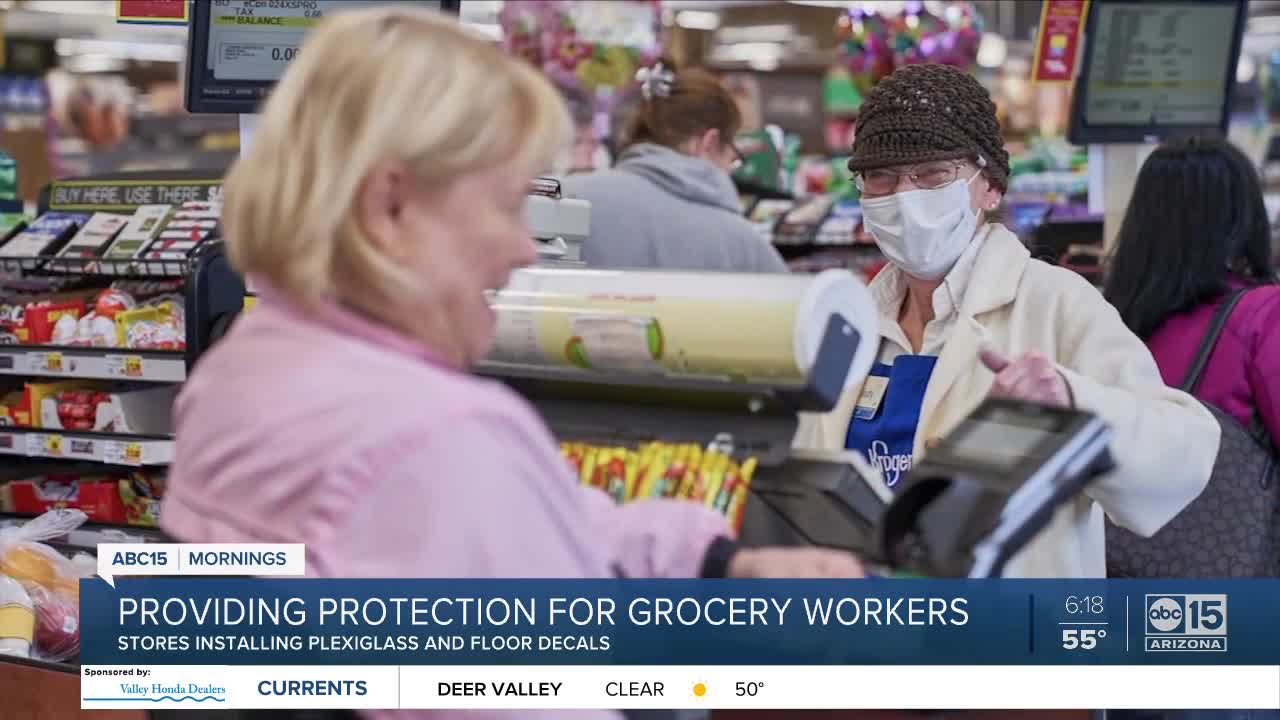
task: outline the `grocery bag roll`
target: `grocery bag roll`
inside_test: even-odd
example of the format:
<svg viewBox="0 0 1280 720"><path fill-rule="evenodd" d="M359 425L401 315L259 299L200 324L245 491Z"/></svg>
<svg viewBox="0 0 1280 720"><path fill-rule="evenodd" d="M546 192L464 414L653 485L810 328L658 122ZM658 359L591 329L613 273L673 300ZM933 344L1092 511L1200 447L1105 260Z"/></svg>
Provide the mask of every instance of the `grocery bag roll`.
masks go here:
<svg viewBox="0 0 1280 720"><path fill-rule="evenodd" d="M715 379L775 385L803 385L808 379L832 314L838 315L860 334L861 340L846 377L845 388L861 382L872 366L878 342L878 318L868 289L847 270L828 270L816 275L708 273L531 268L514 272L508 286L489 298L497 318L495 343L486 361L492 364L573 368L586 372L633 373Z"/></svg>

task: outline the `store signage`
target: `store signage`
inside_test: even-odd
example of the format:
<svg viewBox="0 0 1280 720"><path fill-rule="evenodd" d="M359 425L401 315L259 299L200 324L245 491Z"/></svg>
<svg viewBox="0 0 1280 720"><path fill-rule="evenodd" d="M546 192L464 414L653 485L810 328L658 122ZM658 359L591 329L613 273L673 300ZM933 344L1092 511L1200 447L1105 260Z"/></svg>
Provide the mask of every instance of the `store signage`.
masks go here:
<svg viewBox="0 0 1280 720"><path fill-rule="evenodd" d="M1032 80L1038 83L1068 83L1073 80L1076 61L1081 44L1084 24L1090 0L1044 0L1040 25L1037 35Z"/></svg>
<svg viewBox="0 0 1280 720"><path fill-rule="evenodd" d="M188 0L117 0L116 7L117 22L124 23L169 24L186 24L188 20Z"/></svg>
<svg viewBox="0 0 1280 720"><path fill-rule="evenodd" d="M118 211L134 209L143 205L159 204L178 205L187 202L221 202L221 179L207 180L140 180L64 181L52 183L49 198L49 208L57 210L101 211Z"/></svg>

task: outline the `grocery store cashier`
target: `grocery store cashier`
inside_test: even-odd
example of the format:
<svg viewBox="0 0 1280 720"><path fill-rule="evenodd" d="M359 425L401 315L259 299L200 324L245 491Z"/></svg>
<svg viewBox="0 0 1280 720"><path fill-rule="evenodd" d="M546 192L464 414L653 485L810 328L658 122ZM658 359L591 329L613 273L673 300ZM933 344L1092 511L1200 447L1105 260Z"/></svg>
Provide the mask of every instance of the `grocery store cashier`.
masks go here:
<svg viewBox="0 0 1280 720"><path fill-rule="evenodd" d="M523 215L531 180L570 140L571 122L556 89L536 71L440 14L404 4L333 13L314 29L264 107L255 137L226 180L224 218L230 259L254 281L260 300L195 367L176 404L177 450L163 507L162 527L182 542L305 542L309 574L336 577L535 577L858 576L860 564L850 555L813 549L736 549L724 517L695 503L668 501L615 505L605 493L578 485L551 434L530 407L504 385L476 377L466 370L489 350L497 322L486 295L505 285L512 270L533 262L537 254Z"/></svg>
<svg viewBox="0 0 1280 720"><path fill-rule="evenodd" d="M1153 534L1191 502L1208 482L1219 441L1219 428L1209 412L1190 396L1165 386L1150 353L1095 288L1076 273L1035 260L1013 232L988 219L1006 191L1010 167L991 98L975 78L948 65L904 66L877 84L860 109L850 166L862 195L863 221L890 262L869 286L882 317L879 359L865 383L846 394L831 413L803 418L796 442L802 447L851 450L865 455L892 491L934 443L992 394L1089 410L1105 419L1115 431L1112 450L1119 466L1056 515L1048 529L1011 562L1006 575L1038 577L1105 576L1103 515L1141 535Z"/></svg>

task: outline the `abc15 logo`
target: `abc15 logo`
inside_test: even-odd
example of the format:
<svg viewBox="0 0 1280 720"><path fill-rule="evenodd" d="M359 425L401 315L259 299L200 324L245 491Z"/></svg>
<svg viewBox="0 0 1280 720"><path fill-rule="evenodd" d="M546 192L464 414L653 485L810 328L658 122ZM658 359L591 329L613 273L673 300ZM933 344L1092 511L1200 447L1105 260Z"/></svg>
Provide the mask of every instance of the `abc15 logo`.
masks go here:
<svg viewBox="0 0 1280 720"><path fill-rule="evenodd" d="M1227 632L1227 596L1223 594L1147 594L1145 598L1145 630L1147 635L1180 636L1225 636Z"/></svg>

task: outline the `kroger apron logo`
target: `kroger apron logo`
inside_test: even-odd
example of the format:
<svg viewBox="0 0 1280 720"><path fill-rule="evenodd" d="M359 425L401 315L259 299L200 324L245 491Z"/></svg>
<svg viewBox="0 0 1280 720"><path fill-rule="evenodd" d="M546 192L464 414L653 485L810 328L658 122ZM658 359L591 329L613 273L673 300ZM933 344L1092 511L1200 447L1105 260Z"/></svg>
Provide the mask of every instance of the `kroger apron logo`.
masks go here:
<svg viewBox="0 0 1280 720"><path fill-rule="evenodd" d="M898 483L902 476L911 470L913 461L911 453L891 454L885 441L877 440L871 443L869 449L869 461L879 469L887 485L891 488Z"/></svg>

